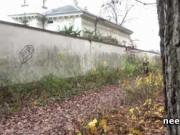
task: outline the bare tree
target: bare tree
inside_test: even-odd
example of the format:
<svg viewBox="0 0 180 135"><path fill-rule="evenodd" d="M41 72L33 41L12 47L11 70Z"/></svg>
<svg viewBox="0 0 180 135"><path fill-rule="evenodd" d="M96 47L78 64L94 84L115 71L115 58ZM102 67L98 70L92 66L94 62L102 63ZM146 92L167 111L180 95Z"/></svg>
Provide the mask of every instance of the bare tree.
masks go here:
<svg viewBox="0 0 180 135"><path fill-rule="evenodd" d="M168 120L169 119L180 119L180 22L180 4L179 0L157 0L158 15L160 30L159 32L161 39L160 45L163 65L164 85L165 103L167 115ZM168 133L168 135L180 135L180 126L178 125L167 125Z"/></svg>
<svg viewBox="0 0 180 135"><path fill-rule="evenodd" d="M133 6L134 5L130 5L129 3L129 0L111 0L107 2L102 5L103 13L104 11L106 15L105 17L107 18L111 21L117 23L115 24L123 25L126 21L128 15Z"/></svg>
<svg viewBox="0 0 180 135"><path fill-rule="evenodd" d="M157 3L147 3L143 1L139 0L110 0L102 5L103 13L103 14L107 14L106 15L105 17L109 19L111 21L116 23L117 24L122 25L131 19L127 19L128 17L128 15L131 10L134 6L134 5L130 3L136 2L146 6L150 5L154 5Z"/></svg>

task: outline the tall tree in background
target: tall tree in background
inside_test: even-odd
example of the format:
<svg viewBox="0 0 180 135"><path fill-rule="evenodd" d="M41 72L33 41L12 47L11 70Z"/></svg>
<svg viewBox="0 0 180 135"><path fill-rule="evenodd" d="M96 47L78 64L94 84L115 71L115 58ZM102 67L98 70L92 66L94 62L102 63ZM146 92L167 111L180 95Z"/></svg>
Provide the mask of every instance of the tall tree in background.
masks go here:
<svg viewBox="0 0 180 135"><path fill-rule="evenodd" d="M178 119L180 119L180 1L178 0L157 0L158 15L160 30L159 34L160 34L161 41L160 44L161 48L161 52L163 63L164 84L165 88L164 87L165 97L165 101L167 114L167 118ZM167 125L168 129L168 134L171 135L180 135L180 126L171 125Z"/></svg>
<svg viewBox="0 0 180 135"><path fill-rule="evenodd" d="M128 15L133 6L134 5L130 5L129 2L129 0L111 0L107 2L102 5L103 13L107 15L105 16L111 21L117 24L122 25L125 23Z"/></svg>

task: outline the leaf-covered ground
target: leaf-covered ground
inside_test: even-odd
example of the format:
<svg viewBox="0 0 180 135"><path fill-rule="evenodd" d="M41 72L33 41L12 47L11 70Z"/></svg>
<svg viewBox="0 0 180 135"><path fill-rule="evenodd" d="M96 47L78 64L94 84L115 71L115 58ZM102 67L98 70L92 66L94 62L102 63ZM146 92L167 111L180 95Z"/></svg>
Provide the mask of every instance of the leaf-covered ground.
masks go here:
<svg viewBox="0 0 180 135"><path fill-rule="evenodd" d="M105 86L96 91L91 92L87 92L80 96L77 96L69 100L65 101L61 103L55 102L57 103L51 103L44 107L40 106L34 106L33 108L29 108L25 107L22 111L15 115L3 120L0 120L0 134L9 135L18 134L22 134L26 135L29 134L36 135L43 134L47 135L51 134L51 135L55 134L62 135L74 135L78 128L81 122L91 118L91 116L96 116L99 112L103 112L103 110L118 108L122 105L123 98L121 89L117 86Z"/></svg>
<svg viewBox="0 0 180 135"><path fill-rule="evenodd" d="M142 105L124 106L121 107L121 109L112 111L108 113L104 114L103 114L99 117L93 119L89 122L80 130L78 135L106 135L165 135L165 128L163 124L162 125L162 120L164 116L164 113L163 98L160 98L160 99L153 101L151 99L147 99Z"/></svg>
<svg viewBox="0 0 180 135"><path fill-rule="evenodd" d="M31 108L24 107L24 109L15 115L10 117L6 119L0 120L0 134L5 135L12 135L16 134L25 135L37 135L41 134L46 135L110 135L165 135L165 130L162 124L162 119L164 114L163 105L163 98L161 97L153 102L151 99L146 100L146 102L141 104L136 104L132 106L125 105L123 104L124 98L123 92L119 86L114 86L105 86L95 91L89 91L80 96L77 96L68 100L61 102L55 102L50 103L46 106L35 106Z"/></svg>

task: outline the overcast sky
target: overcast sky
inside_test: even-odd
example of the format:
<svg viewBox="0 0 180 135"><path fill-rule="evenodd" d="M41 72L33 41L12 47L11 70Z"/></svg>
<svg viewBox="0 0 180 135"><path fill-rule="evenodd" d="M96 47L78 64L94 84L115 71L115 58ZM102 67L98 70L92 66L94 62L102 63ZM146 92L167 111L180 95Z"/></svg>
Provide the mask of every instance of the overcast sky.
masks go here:
<svg viewBox="0 0 180 135"><path fill-rule="evenodd" d="M125 24L125 28L126 27L130 29L135 33L132 36L133 39L136 40L136 45L137 43L138 48L148 50L159 50L159 44L158 27L157 14L156 7L155 5L151 6L145 6L141 4L134 2L134 0L128 0L130 1L135 5L134 7L129 14L128 18L132 18L129 22ZM21 8L22 3L23 5L23 0L0 0L0 20L6 20L8 14L23 13L24 11L25 10ZM100 7L107 0L78 0L79 4L79 6L83 8L87 7L88 11L99 16L100 15L102 15L102 11ZM47 0L46 6L47 4L48 8L49 9L50 9L70 4L74 4L72 0ZM27 12L37 12L41 11L42 12L41 8L43 0L27 0L28 4L29 4L29 8ZM155 0L143 0L141 1L150 2L155 2Z"/></svg>

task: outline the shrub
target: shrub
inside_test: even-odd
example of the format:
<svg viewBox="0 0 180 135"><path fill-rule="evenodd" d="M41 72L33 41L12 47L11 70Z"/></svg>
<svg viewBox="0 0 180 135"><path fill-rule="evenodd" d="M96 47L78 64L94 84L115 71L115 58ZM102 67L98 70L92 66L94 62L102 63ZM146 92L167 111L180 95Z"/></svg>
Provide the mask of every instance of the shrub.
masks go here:
<svg viewBox="0 0 180 135"><path fill-rule="evenodd" d="M151 73L147 76L140 76L136 77L135 81L132 83L128 80L124 80L123 85L122 84L125 94L126 102L129 103L134 103L143 101L150 98L153 98L160 93L163 87L163 83L162 76L159 72L155 73Z"/></svg>
<svg viewBox="0 0 180 135"><path fill-rule="evenodd" d="M104 85L111 84L117 84L120 78L122 78L122 75L120 75L122 71L115 69L111 69L102 66L94 70L89 71L86 75L83 76L79 76L71 78L60 78L53 75L52 74L42 78L42 79L37 82L28 83L24 84L12 84L5 88L1 88L0 93L0 107L3 108L3 111L0 110L0 114L9 112L10 113L19 109L21 106L26 105L45 105L50 101L67 99L75 95L78 95L87 90Z"/></svg>
<svg viewBox="0 0 180 135"><path fill-rule="evenodd" d="M155 56L151 59L150 60L150 65L149 66L151 71L157 71L161 72L162 68L161 64L162 62L160 56Z"/></svg>
<svg viewBox="0 0 180 135"><path fill-rule="evenodd" d="M102 39L103 41L109 43L118 44L118 40L117 39L112 37L113 36L103 36Z"/></svg>
<svg viewBox="0 0 180 135"><path fill-rule="evenodd" d="M65 26L63 30L59 32L62 32L67 35L68 35L77 36L75 37L80 36L81 31L77 30L74 30L74 26L67 27Z"/></svg>
<svg viewBox="0 0 180 135"><path fill-rule="evenodd" d="M87 29L83 31L83 36L88 38L93 39L94 35L95 37L95 32L93 31L87 30Z"/></svg>
<svg viewBox="0 0 180 135"><path fill-rule="evenodd" d="M109 43L118 44L118 40L117 39L112 37L111 35L107 36L104 36L99 33L95 34L95 32L93 31L87 30L87 29L83 31L83 36L88 38L100 41Z"/></svg>
<svg viewBox="0 0 180 135"><path fill-rule="evenodd" d="M122 65L124 66L122 66L124 73L125 71L125 75L126 74L130 77L135 76L139 74L140 74L144 73L142 72L143 66L143 64L139 57L134 56L130 55L126 56L124 56L124 60Z"/></svg>
<svg viewBox="0 0 180 135"><path fill-rule="evenodd" d="M87 30L87 29L83 31L83 37L84 37L94 40L101 41L102 42L103 41L102 36L100 33L96 33L93 31Z"/></svg>

